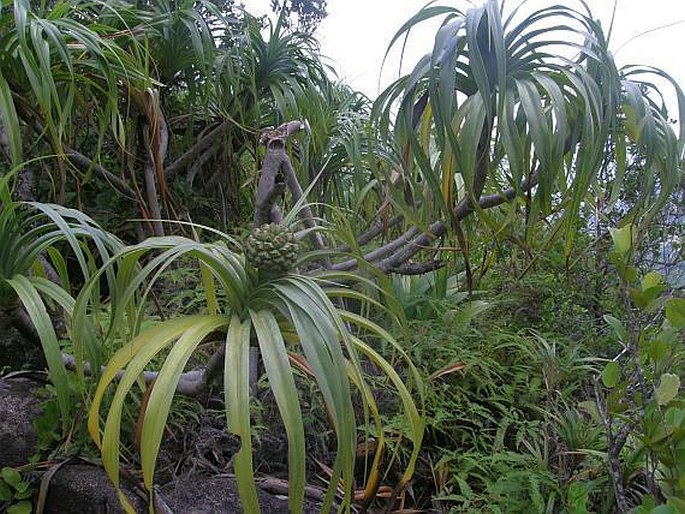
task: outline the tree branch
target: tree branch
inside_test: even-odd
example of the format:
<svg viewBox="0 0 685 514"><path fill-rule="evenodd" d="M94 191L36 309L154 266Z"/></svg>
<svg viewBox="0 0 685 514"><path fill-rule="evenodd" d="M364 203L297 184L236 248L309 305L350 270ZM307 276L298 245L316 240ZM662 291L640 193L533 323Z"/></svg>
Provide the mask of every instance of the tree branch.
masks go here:
<svg viewBox="0 0 685 514"><path fill-rule="evenodd" d="M186 177L186 181L189 187L192 188L194 179L195 177L202 167L222 149L221 145L214 145L203 153L191 166Z"/></svg>
<svg viewBox="0 0 685 514"><path fill-rule="evenodd" d="M285 185L279 176L283 159L285 154L282 140L276 139L268 142L265 156L263 161L256 195L255 204L254 227L258 227L266 223L280 223L282 217L280 209L276 204L276 200L284 190Z"/></svg>
<svg viewBox="0 0 685 514"><path fill-rule="evenodd" d="M308 122L296 120L281 125L275 129L267 129L261 134L260 141L266 145L266 152L261 170L255 204L254 226L257 227L268 222L280 222L280 210L274 202L282 191L280 178L282 174L288 187L291 191L293 202L297 204L303 197L304 193L295 173L288 155L285 151L285 141L293 134L301 130L308 130ZM314 229L318 226L308 203L305 198L298 214L307 228ZM310 230L309 236L316 250L325 250L325 244L323 238L317 230ZM328 260L324 266L329 267Z"/></svg>
<svg viewBox="0 0 685 514"><path fill-rule="evenodd" d="M626 497L625 489L623 485L623 476L620 464L620 451L628 435L629 431L622 430L618 437L614 437L611 418L608 413L602 396L599 389L599 377L596 377L594 385L594 391L599 413L605 427L608 441L608 449L607 453L609 470L614 488L618 512L622 514L628 512L628 505ZM631 426L627 424L623 428Z"/></svg>
<svg viewBox="0 0 685 514"><path fill-rule="evenodd" d="M406 263L390 270L393 273L404 275L418 275L439 269L445 266L445 261L432 260L424 263Z"/></svg>
<svg viewBox="0 0 685 514"><path fill-rule="evenodd" d="M79 152L62 143L62 152L78 167L85 170L91 169L98 175L105 180L118 191L124 195L134 199L138 198L135 192L126 182L116 175ZM33 126L38 133L44 132L45 128L43 122L38 113L26 105L22 104L20 111L23 119L28 123Z"/></svg>
<svg viewBox="0 0 685 514"><path fill-rule="evenodd" d="M223 134L228 129L230 122L226 120L213 129L203 137L188 150L178 158L165 169L165 175L167 180L172 178L181 171L201 154Z"/></svg>
<svg viewBox="0 0 685 514"><path fill-rule="evenodd" d="M406 262L417 253L433 243L437 238L441 237L446 233L447 227L443 221L439 220L434 222L429 226L428 230L410 242L395 254L375 264L382 272L388 272ZM478 209L487 209L495 207L512 200L516 197L517 191L514 187L505 190L500 193L482 196L478 203ZM461 221L477 209L471 203L470 198L464 198L457 206L454 211L454 219ZM524 180L520 188L523 192L534 187L537 183L537 173L531 177L530 184ZM395 242L390 242L386 247L393 244Z"/></svg>
<svg viewBox="0 0 685 514"><path fill-rule="evenodd" d="M384 257L405 245L409 240L417 235L421 231L416 227L410 227L405 233L383 246L364 255L363 259L368 262L372 263ZM336 264L332 266L332 269L340 271L348 271L355 268L358 263L358 259L352 259Z"/></svg>
<svg viewBox="0 0 685 514"><path fill-rule="evenodd" d="M223 367L224 363L224 359L225 345L220 344L217 350L213 353L205 367L181 373L176 388L176 392L188 396L197 396L203 393L207 388L213 379ZM66 369L73 371L77 371L76 362L73 356L63 352L62 355L62 361ZM142 375L146 385L148 385L157 379L159 372L155 371L144 371ZM83 369L85 376L94 376L90 363L85 363ZM125 370L119 370L115 376L115 380L120 381L124 374ZM101 372L106 368L102 365Z"/></svg>
<svg viewBox="0 0 685 514"><path fill-rule="evenodd" d="M386 221L380 220L376 220L373 227L360 235L356 239L357 245L364 246L377 237L382 234L388 229L398 225L404 219L403 215L398 214ZM342 245L335 248L336 252L346 253L351 251L351 247L348 245Z"/></svg>
<svg viewBox="0 0 685 514"><path fill-rule="evenodd" d="M137 195L131 187L127 185L125 181L79 152L67 146L63 145L64 154L76 165L83 170L93 169L94 172L110 184L115 189L124 195L132 199L137 199Z"/></svg>

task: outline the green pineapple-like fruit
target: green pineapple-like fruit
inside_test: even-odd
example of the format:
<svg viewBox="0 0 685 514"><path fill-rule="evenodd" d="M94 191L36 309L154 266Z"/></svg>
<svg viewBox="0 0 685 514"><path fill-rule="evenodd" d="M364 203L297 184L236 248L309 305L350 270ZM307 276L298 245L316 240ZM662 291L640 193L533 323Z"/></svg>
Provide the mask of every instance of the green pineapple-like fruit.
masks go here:
<svg viewBox="0 0 685 514"><path fill-rule="evenodd" d="M255 228L246 239L244 248L247 262L261 271L273 275L284 274L292 268L297 257L299 246L294 234L286 227L279 224L271 223Z"/></svg>

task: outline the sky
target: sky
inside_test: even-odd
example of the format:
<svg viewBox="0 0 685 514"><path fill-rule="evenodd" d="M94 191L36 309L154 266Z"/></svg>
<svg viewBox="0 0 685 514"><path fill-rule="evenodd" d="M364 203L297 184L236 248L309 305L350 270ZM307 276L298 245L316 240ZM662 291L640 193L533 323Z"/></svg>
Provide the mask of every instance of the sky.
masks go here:
<svg viewBox="0 0 685 514"><path fill-rule="evenodd" d="M321 43L323 55L330 59L342 80L374 99L379 91L379 77L381 90L399 75L399 45L389 58L380 74L383 57L393 36L400 27L429 0L327 0L328 15L314 34ZM643 64L663 68L685 88L685 0L618 0L617 9L610 47L619 66L626 64ZM404 60L403 74L410 72L420 57L431 49L437 25L427 23L425 28L412 34ZM596 18L607 28L610 23L614 0L586 0ZM248 11L256 15L271 13L268 0L242 0ZM527 8L553 4L563 4L575 7L580 5L578 0L529 0ZM437 0L437 4L469 8L468 0ZM520 0L505 0L509 9L518 4ZM634 39L640 33L659 28ZM471 0L476 4L481 4L482 0Z"/></svg>

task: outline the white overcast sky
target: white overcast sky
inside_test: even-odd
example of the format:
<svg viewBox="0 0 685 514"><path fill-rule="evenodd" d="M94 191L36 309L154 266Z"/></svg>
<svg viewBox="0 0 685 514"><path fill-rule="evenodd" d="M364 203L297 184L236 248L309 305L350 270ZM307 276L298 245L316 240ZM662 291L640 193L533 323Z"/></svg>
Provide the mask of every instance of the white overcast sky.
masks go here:
<svg viewBox="0 0 685 514"><path fill-rule="evenodd" d="M391 38L404 22L426 4L428 0L328 0L328 16L314 34L321 43L323 54L331 60L342 80L373 98L377 96L381 63ZM619 66L626 64L642 64L660 67L670 74L685 88L685 0L618 0L618 6L610 45ZM405 55L404 74L411 70L419 57L431 49L436 25L426 25L426 29L411 34L409 51ZM610 22L614 0L585 0L607 31ZM398 46L393 57L386 63L380 83L381 89L398 76ZM242 0L248 11L256 15L271 13L268 0ZM561 4L578 7L578 0L529 0L530 6ZM456 6L465 9L469 6L467 0L438 0L435 4ZM640 33L668 25L672 25L649 33L627 42ZM507 11L517 4L520 0L506 0ZM484 0L471 0L475 4L481 4Z"/></svg>

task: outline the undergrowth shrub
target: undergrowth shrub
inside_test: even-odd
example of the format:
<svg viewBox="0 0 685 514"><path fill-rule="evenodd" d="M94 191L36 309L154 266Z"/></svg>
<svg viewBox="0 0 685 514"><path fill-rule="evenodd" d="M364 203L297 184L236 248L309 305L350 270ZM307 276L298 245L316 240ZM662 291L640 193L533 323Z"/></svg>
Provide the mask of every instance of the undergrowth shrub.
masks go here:
<svg viewBox="0 0 685 514"><path fill-rule="evenodd" d="M601 503L600 495L607 490L592 482L602 473L603 461L600 455L605 448L602 429L586 394L598 366L581 344L557 334L545 334L530 330L518 330L504 314L496 325L491 320L501 309L497 302L484 314L473 317L459 314L473 309L473 304L456 295L447 295L443 300L441 317L409 321L409 331L412 335L411 357L426 380L426 437L419 476L423 478L414 485L415 494L443 512L584 512L580 506Z"/></svg>

